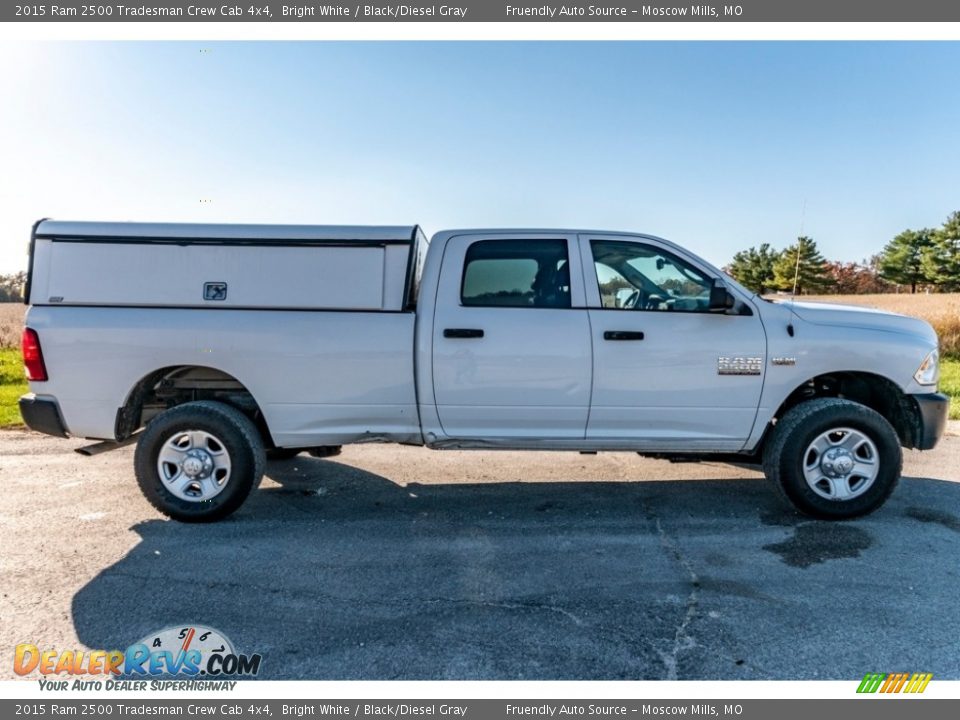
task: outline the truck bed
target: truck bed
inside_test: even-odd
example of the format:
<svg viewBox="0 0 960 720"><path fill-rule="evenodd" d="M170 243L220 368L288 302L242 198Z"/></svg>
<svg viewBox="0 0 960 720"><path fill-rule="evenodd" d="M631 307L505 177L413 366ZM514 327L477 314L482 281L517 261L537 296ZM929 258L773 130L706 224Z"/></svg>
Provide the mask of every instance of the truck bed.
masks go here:
<svg viewBox="0 0 960 720"><path fill-rule="evenodd" d="M277 446L337 444L367 440L420 441L414 380L415 283L417 243L426 244L419 227L355 227L42 222L35 227L27 292L28 325L40 333L50 378L41 391L58 400L66 429L74 436L116 438L119 412L140 382L162 368L213 368L232 377L263 402L260 409Z"/></svg>

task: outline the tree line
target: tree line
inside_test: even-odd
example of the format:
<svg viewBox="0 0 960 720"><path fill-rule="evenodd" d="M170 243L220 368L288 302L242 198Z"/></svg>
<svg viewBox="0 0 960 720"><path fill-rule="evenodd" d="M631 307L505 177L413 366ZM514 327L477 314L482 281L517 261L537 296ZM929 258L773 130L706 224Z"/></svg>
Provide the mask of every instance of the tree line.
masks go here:
<svg viewBox="0 0 960 720"><path fill-rule="evenodd" d="M952 213L941 227L935 229L905 230L888 242L880 253L858 263L831 262L825 259L812 238L803 236L784 250L776 250L766 243L736 253L725 271L754 292L794 291L798 294L822 293L851 294L895 292L907 286L913 294L919 289L949 292L960 290L960 211Z"/></svg>

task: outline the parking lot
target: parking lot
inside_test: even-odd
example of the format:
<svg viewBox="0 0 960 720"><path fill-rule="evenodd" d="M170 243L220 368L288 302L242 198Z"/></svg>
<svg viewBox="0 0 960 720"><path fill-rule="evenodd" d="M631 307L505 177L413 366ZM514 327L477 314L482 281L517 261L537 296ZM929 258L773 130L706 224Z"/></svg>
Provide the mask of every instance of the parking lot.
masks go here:
<svg viewBox="0 0 960 720"><path fill-rule="evenodd" d="M88 458L73 453L84 441L62 441L21 431L0 431L0 574L0 647L6 648L0 676L12 678L12 648L19 641L60 648L121 648L155 630L181 623L200 623L224 631L240 652L263 654L262 676L273 679L854 679L867 672L928 671L938 678L959 678L960 597L960 437L951 434L934 453L906 453L905 479L886 506L870 517L846 523L814 522L791 513L758 473L716 464L672 464L627 454L444 452L389 446L357 446L328 461L305 456L270 464L262 486L234 517L214 525L185 525L163 519L141 497L132 474L132 447Z"/></svg>

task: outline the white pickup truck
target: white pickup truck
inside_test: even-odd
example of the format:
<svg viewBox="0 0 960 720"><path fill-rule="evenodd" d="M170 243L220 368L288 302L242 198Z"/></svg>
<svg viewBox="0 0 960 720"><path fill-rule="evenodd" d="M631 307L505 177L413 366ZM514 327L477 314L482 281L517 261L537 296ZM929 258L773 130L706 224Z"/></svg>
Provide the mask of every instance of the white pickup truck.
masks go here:
<svg viewBox="0 0 960 720"><path fill-rule="evenodd" d="M144 494L159 511L181 521L211 521L236 511L263 475L265 458L304 451L330 455L345 443L392 442L442 448L619 451L683 460L705 458L760 465L798 510L823 518L846 518L874 511L891 494L901 474L902 448L932 449L944 431L949 400L938 392L938 338L926 321L858 308L764 300L741 286L710 264L664 239L642 234L572 230L454 230L437 233L429 243L419 227L354 227L99 223L41 221L33 228L23 351L31 392L19 401L25 423L40 432L122 442L138 433L135 472Z"/></svg>

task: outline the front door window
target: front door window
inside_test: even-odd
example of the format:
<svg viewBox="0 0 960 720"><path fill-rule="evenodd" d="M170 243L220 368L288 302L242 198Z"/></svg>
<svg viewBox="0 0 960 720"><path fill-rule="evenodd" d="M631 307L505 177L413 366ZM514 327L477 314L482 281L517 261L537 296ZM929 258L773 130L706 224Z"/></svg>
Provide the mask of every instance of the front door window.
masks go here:
<svg viewBox="0 0 960 720"><path fill-rule="evenodd" d="M594 240L591 245L603 308L615 309L690 312L709 312L709 302L712 280L682 259L657 247L640 243Z"/></svg>

